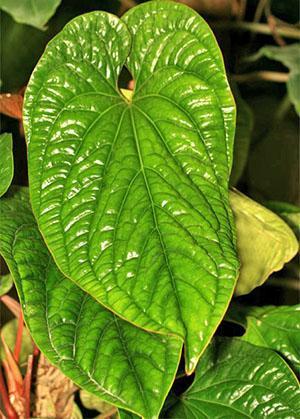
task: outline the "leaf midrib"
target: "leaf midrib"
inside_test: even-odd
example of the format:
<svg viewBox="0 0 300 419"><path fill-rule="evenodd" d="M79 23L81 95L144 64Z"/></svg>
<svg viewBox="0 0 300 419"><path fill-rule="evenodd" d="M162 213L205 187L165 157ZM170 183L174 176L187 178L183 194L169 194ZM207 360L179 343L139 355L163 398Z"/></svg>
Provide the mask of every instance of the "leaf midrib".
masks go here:
<svg viewBox="0 0 300 419"><path fill-rule="evenodd" d="M179 297L175 279L171 268L168 256L166 251L166 247L161 233L159 228L155 209L155 205L153 201L151 191L147 177L144 168L145 167L141 151L137 134L133 112L132 108L130 108L130 112L133 134L135 141L136 148L140 164L141 173L143 174L144 181L151 206L152 210L153 219L155 226L155 228L158 234L161 246L171 281L175 296L179 313L182 320L182 326L184 327L185 333L187 333L185 324L183 318L181 307L180 299Z"/></svg>

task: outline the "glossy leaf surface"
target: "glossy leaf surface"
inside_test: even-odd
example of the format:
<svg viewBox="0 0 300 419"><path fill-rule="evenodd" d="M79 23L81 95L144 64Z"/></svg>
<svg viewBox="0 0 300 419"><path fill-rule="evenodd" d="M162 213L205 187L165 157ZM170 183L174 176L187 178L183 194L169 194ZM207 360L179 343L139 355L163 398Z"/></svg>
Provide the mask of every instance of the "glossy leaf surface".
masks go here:
<svg viewBox="0 0 300 419"><path fill-rule="evenodd" d="M12 135L8 133L4 133L0 135L0 159L1 157L0 166L0 197L6 192L12 182L14 169L13 166L13 160L12 139Z"/></svg>
<svg viewBox="0 0 300 419"><path fill-rule="evenodd" d="M179 398L177 403L168 412L167 417L176 419L227 418L259 418L263 417L278 418L297 418L300 413L300 392L296 378L285 362L272 350L255 346L237 339L216 341L208 347L197 368L195 379L191 387Z"/></svg>
<svg viewBox="0 0 300 419"><path fill-rule="evenodd" d="M171 2L153 1L131 9L122 20L106 13L96 12L76 18L50 43L34 72L26 92L24 120L29 150L29 168L32 205L41 231L61 271L105 306L123 318L147 330L176 334L186 341L187 371L191 372L218 325L230 300L236 280L238 263L236 255L232 216L228 202L228 182L231 165L235 118L235 107L225 74L221 53L209 28L199 15L185 6ZM117 88L119 74L125 62L136 82L132 100L128 102Z"/></svg>
<svg viewBox="0 0 300 419"><path fill-rule="evenodd" d="M299 247L296 237L290 228L282 219L272 212L243 194L235 190L230 193L230 201L233 211L238 233L237 238L238 253L241 263L241 268L235 291L236 295L241 295L249 293L255 288L263 284L273 272L282 269L283 265L295 256Z"/></svg>
<svg viewBox="0 0 300 419"><path fill-rule="evenodd" d="M300 372L300 305L274 307L276 306L256 307L243 307L239 305L233 305L226 317L229 321L233 321L245 327L245 333L242 337L243 340L256 345L270 348L275 350L284 356L299 374Z"/></svg>
<svg viewBox="0 0 300 419"><path fill-rule="evenodd" d="M21 0L23 1L15 0L0 0L0 8L12 16L16 22L30 25L40 29L43 29L45 25L55 12L57 7L61 2L61 0Z"/></svg>
<svg viewBox="0 0 300 419"><path fill-rule="evenodd" d="M26 323L36 343L54 365L80 386L109 402L149 418L157 416L174 378L181 353L181 344L178 338L148 333L118 318L107 310L60 273L42 240L31 212L27 189L21 189L4 197L0 201L1 220L0 237L0 250L13 275L23 309Z"/></svg>

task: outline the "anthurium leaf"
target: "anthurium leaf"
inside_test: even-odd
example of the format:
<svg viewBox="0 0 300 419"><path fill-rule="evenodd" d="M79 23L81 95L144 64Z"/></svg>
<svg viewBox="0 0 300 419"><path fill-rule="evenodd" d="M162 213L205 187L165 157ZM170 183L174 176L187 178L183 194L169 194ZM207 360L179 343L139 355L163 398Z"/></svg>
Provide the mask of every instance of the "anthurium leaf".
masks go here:
<svg viewBox="0 0 300 419"><path fill-rule="evenodd" d="M237 230L237 242L238 252L241 263L241 268L235 291L235 295L241 295L249 293L256 287L264 283L272 272L282 269L283 265L294 257L297 252L299 247L295 235L286 223L279 217L269 210L236 190L235 190L230 192L230 201L234 214Z"/></svg>
<svg viewBox="0 0 300 419"><path fill-rule="evenodd" d="M13 351L15 346L18 327L18 319L14 318L3 325L1 325L1 334L9 348ZM20 355L19 362L22 367L28 360L28 356L32 354L33 350L33 342L26 328L24 328L22 334L22 339ZM0 357L1 359L5 358L5 353L2 345L0 340Z"/></svg>
<svg viewBox="0 0 300 419"><path fill-rule="evenodd" d="M299 374L300 372L300 305L284 306L247 307L234 304L226 315L228 320L241 324L242 317L242 324L245 328L245 333L242 337L243 340L256 345L270 348L275 350L284 356Z"/></svg>
<svg viewBox="0 0 300 419"><path fill-rule="evenodd" d="M21 0L23 1L15 0L0 0L0 8L12 16L16 22L30 25L35 27L39 29L43 29L45 25L48 21L54 14L57 8L61 2L61 0Z"/></svg>
<svg viewBox="0 0 300 419"><path fill-rule="evenodd" d="M235 118L235 107L225 74L221 53L209 28L199 15L184 5L168 2L153 1L131 9L122 20L100 11L76 18L49 44L33 74L26 92L24 120L29 150L29 166L32 206L41 231L61 271L102 304L120 316L147 330L176 334L186 341L186 369L192 372L221 319L232 295L237 273L233 220L228 202L228 181L231 165ZM130 103L117 88L118 76L125 61L135 80L135 90Z"/></svg>
<svg viewBox="0 0 300 419"><path fill-rule="evenodd" d="M246 166L253 127L253 113L251 109L248 105L246 101L242 98L237 88L235 86L234 93L237 109L237 116L235 137L234 146L233 161L233 165L230 177L230 183L232 186L236 186L242 175Z"/></svg>
<svg viewBox="0 0 300 419"><path fill-rule="evenodd" d="M291 101L295 107L296 112L300 115L300 47L299 43L295 43L285 46L281 47L273 46L266 46L260 49L254 56L250 57L251 61L257 59L263 56L280 62L284 65L289 69L289 78L287 84L287 88L289 96Z"/></svg>
<svg viewBox="0 0 300 419"><path fill-rule="evenodd" d="M99 304L75 284L60 273L42 240L30 208L27 189L19 189L8 193L0 202L1 219L0 238L0 251L12 272L24 313L24 317L33 339L50 361L78 385L108 402L129 410L147 418L156 417L163 403L175 376L181 352L181 343L179 338L148 333L120 319Z"/></svg>
<svg viewBox="0 0 300 419"><path fill-rule="evenodd" d="M0 296L1 296L9 292L13 285L13 283L12 276L9 274L5 274L7 275L1 275L0 278Z"/></svg>
<svg viewBox="0 0 300 419"><path fill-rule="evenodd" d="M12 139L12 135L8 133L4 133L0 135L0 154L1 158L0 167L0 197L7 191L12 181L13 175L13 162Z"/></svg>
<svg viewBox="0 0 300 419"><path fill-rule="evenodd" d="M196 375L193 384L183 395L178 398L178 402L170 409L166 416L170 418L191 419L212 418L216 419L223 418L259 418L264 417L277 418L297 418L300 413L300 393L297 379L284 360L272 350L255 346L246 342L236 339L220 339L209 345L196 370Z"/></svg>

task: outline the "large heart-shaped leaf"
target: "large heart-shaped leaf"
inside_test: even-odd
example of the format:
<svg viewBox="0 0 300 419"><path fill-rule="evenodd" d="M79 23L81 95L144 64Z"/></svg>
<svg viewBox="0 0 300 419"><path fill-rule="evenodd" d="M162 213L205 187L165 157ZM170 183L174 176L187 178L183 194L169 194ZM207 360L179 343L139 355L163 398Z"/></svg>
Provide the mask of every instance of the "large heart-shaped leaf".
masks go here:
<svg viewBox="0 0 300 419"><path fill-rule="evenodd" d="M241 419L246 418L298 418L300 413L300 393L297 380L293 373L284 361L272 350L258 347L237 339L218 340L209 346L197 368L195 379L191 387L184 393L167 413L167 418L193 419L212 418L216 419L227 418Z"/></svg>
<svg viewBox="0 0 300 419"><path fill-rule="evenodd" d="M235 107L225 74L221 53L207 24L191 9L177 3L153 1L130 10L122 20L102 12L96 12L76 18L50 43L34 72L26 92L24 120L29 150L29 168L32 205L40 229L61 271L105 306L127 320L147 330L175 334L186 340L187 371L192 371L220 321L232 295L237 274L237 261L232 217L228 201L228 182L232 161L232 147L235 119ZM132 101L128 102L118 89L118 78L125 61L135 80L135 90Z"/></svg>
<svg viewBox="0 0 300 419"><path fill-rule="evenodd" d="M284 306L277 307L273 306L257 307L246 307L234 304L226 315L226 320L235 322L241 325L245 328L245 333L242 337L243 340L256 345L270 348L275 350L284 356L299 374L300 372L300 335L299 331L300 327L300 305Z"/></svg>
<svg viewBox="0 0 300 419"><path fill-rule="evenodd" d="M13 165L13 160L12 139L12 135L8 133L4 133L0 135L0 154L1 158L0 167L0 197L7 191L12 181L13 177L14 170Z"/></svg>
<svg viewBox="0 0 300 419"><path fill-rule="evenodd" d="M299 248L296 237L288 225L278 216L263 206L236 190L230 192L230 202L233 210L238 233L237 236L237 244L239 256L241 263L241 268L235 291L235 295L242 295L251 292L254 288L263 284L273 272L282 269L285 263L291 260L296 254Z"/></svg>
<svg viewBox="0 0 300 419"><path fill-rule="evenodd" d="M59 272L42 240L30 208L27 189L20 189L6 195L0 202L1 221L0 236L0 251L7 263L13 275L23 309L26 323L36 343L53 364L80 386L109 402L148 418L157 416L175 376L181 352L181 343L178 338L148 333L120 319L106 309Z"/></svg>

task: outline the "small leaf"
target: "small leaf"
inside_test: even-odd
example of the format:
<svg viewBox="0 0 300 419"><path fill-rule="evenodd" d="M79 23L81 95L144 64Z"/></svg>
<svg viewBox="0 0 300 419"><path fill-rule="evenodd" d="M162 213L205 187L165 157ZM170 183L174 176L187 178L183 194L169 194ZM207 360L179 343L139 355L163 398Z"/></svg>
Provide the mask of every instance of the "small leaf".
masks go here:
<svg viewBox="0 0 300 419"><path fill-rule="evenodd" d="M233 305L226 316L227 320L236 322L245 327L245 333L242 337L243 340L256 345L274 349L286 358L294 368L297 373L300 373L300 305L274 307L276 306L256 307L245 307L238 305Z"/></svg>
<svg viewBox="0 0 300 419"><path fill-rule="evenodd" d="M5 323L1 328L1 333L3 336L6 343L12 352L14 351L15 343L17 334L18 326L18 319L13 319ZM19 363L22 367L27 361L29 356L33 351L33 343L31 338L26 328L24 326L22 336L22 341L20 354ZM4 355L4 350L0 341L0 358L3 359Z"/></svg>
<svg viewBox="0 0 300 419"><path fill-rule="evenodd" d="M0 0L0 8L12 16L16 22L25 24L33 26L39 29L44 29L44 26L48 21L54 14L57 8L61 2L61 0L21 0L23 1L15 0Z"/></svg>
<svg viewBox="0 0 300 419"><path fill-rule="evenodd" d="M251 59L252 60L265 56L269 58L280 62L284 65L289 69L289 78L287 84L287 88L290 99L293 104L294 104L297 114L300 115L300 47L299 43L296 43L281 47L273 46L266 46L260 49Z"/></svg>
<svg viewBox="0 0 300 419"><path fill-rule="evenodd" d="M120 19L102 12L95 12L75 18L50 43L33 73L25 95L24 120L29 156L29 171L32 205L43 236L61 271L111 311L143 329L178 336L185 341L186 370L191 373L222 318L231 298L237 276L238 262L236 254L234 224L228 201L228 183L231 166L235 119L235 105L227 82L222 56L211 30L198 14L184 5L166 1L152 1L132 9ZM131 103L118 90L118 77L125 62L135 81L135 90Z"/></svg>
<svg viewBox="0 0 300 419"><path fill-rule="evenodd" d="M12 188L8 194L0 200L1 223L0 234L0 251L12 273L23 309L26 323L34 340L50 361L79 386L108 402L132 411L146 418L157 417L175 376L181 354L182 344L178 338L148 333L122 320L103 307L71 281L62 275L56 266L38 231L30 206L27 188Z"/></svg>
<svg viewBox="0 0 300 419"><path fill-rule="evenodd" d="M13 284L12 276L9 274L4 275L0 276L0 296L7 294L10 290L12 288Z"/></svg>
<svg viewBox="0 0 300 419"><path fill-rule="evenodd" d="M195 379L191 387L182 395L178 398L178 402L173 406L167 414L168 418L192 419L211 418L217 419L226 418L276 418L298 418L300 413L300 393L297 379L284 361L272 350L259 347L237 339L219 339L209 345L197 368Z"/></svg>
<svg viewBox="0 0 300 419"><path fill-rule="evenodd" d="M249 149L253 127L253 113L251 109L245 100L243 100L236 87L233 92L235 97L237 108L237 114L236 129L234 145L233 161L233 165L230 177L230 183L232 186L236 186L242 175L244 171L247 161Z"/></svg>
<svg viewBox="0 0 300 419"><path fill-rule="evenodd" d="M0 197L7 191L12 181L13 177L13 162L12 139L12 135L8 133L4 133L0 135L0 154L1 158L0 167Z"/></svg>
<svg viewBox="0 0 300 419"><path fill-rule="evenodd" d="M237 240L238 252L241 263L241 267L239 276L235 291L235 295L241 295L249 293L256 287L261 285L265 282L272 272L282 269L283 265L294 257L298 250L298 244L295 236L292 231L283 220L266 208L237 191L230 192L230 201L234 214L237 230Z"/></svg>

